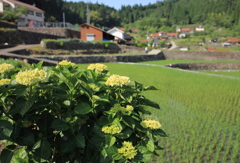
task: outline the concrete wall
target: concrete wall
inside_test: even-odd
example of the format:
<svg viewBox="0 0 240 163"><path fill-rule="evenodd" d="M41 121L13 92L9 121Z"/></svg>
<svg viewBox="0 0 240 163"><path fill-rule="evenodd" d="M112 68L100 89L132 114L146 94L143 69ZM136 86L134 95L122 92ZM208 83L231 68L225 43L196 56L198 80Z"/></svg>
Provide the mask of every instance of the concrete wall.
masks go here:
<svg viewBox="0 0 240 163"><path fill-rule="evenodd" d="M166 59L173 59L190 60L240 60L240 52L217 52L211 51L213 52L207 51L181 51L163 51L163 53Z"/></svg>
<svg viewBox="0 0 240 163"><path fill-rule="evenodd" d="M168 67L178 68L192 70L240 70L240 63L181 63L177 64L173 64L165 65Z"/></svg>

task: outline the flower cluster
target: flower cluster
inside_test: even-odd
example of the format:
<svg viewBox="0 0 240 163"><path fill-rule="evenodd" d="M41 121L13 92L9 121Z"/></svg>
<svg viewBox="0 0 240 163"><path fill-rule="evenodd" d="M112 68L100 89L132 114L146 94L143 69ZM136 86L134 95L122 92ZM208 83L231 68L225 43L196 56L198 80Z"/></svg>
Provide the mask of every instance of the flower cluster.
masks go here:
<svg viewBox="0 0 240 163"><path fill-rule="evenodd" d="M118 125L112 125L108 126L104 126L102 129L103 132L109 134L113 134L111 135L118 133L122 132L121 131L121 130Z"/></svg>
<svg viewBox="0 0 240 163"><path fill-rule="evenodd" d="M125 85L128 86L126 85L131 85L131 83L130 78L125 76L121 76L113 74L113 75L110 76L107 80L105 84L108 86L113 86L111 87L115 86L119 86L121 87Z"/></svg>
<svg viewBox="0 0 240 163"><path fill-rule="evenodd" d="M21 84L24 85L33 85L41 81L46 81L47 77L47 72L43 70L40 70L36 69L34 70L28 70L23 72L19 72L16 76L16 81Z"/></svg>
<svg viewBox="0 0 240 163"><path fill-rule="evenodd" d="M69 61L65 60L62 61L57 64L60 65L69 65L74 66L76 64Z"/></svg>
<svg viewBox="0 0 240 163"><path fill-rule="evenodd" d="M161 125L158 121L154 120L145 120L140 123L142 127L143 126L145 128L155 129L159 129L161 126Z"/></svg>
<svg viewBox="0 0 240 163"><path fill-rule="evenodd" d="M107 71L108 70L106 65L97 63L95 64L90 64L87 69L92 70L96 69L98 71L102 72L103 71Z"/></svg>
<svg viewBox="0 0 240 163"><path fill-rule="evenodd" d="M0 85L10 84L11 82L11 80L9 79L1 79L0 81Z"/></svg>
<svg viewBox="0 0 240 163"><path fill-rule="evenodd" d="M131 142L128 142L124 141L123 143L123 147L118 149L118 153L123 154L123 156L127 158L127 159L131 159L135 157L137 154L137 150L133 146Z"/></svg>
<svg viewBox="0 0 240 163"><path fill-rule="evenodd" d="M14 66L10 64L2 63L4 64L0 64L0 73L3 73L11 70L14 69Z"/></svg>
<svg viewBox="0 0 240 163"><path fill-rule="evenodd" d="M125 111L132 111L134 109L131 105L127 105L125 109L127 110Z"/></svg>
<svg viewBox="0 0 240 163"><path fill-rule="evenodd" d="M125 106L127 107L122 107L121 105L117 104L115 104L114 107L112 107L110 111L117 113L118 112L122 112L124 114L127 112L131 112L134 108L130 105Z"/></svg>

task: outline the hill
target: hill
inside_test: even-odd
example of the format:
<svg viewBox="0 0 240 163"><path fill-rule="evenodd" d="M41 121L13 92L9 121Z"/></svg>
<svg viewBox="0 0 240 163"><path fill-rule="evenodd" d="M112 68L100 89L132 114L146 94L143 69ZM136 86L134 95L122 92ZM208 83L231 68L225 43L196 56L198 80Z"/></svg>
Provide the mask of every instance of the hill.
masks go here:
<svg viewBox="0 0 240 163"><path fill-rule="evenodd" d="M147 29L153 32L158 30L161 27L167 27L167 29L176 25L201 24L213 26L219 26L227 28L231 28L234 26L240 26L240 0L203 0L199 1L193 0L164 0L162 1L157 1L156 3L143 6L142 5L126 6L123 5L119 11L111 7L101 4L96 3L94 4L90 4L89 7L91 11L91 22L96 26L102 27L103 26L107 27L122 26L129 27L129 26L143 30ZM66 21L75 24L81 24L86 22L86 3L82 2L66 2L62 0L19 0L26 3L31 4L35 3L37 7L45 11L46 21L53 21L55 20L62 21L62 13L64 12L66 16Z"/></svg>

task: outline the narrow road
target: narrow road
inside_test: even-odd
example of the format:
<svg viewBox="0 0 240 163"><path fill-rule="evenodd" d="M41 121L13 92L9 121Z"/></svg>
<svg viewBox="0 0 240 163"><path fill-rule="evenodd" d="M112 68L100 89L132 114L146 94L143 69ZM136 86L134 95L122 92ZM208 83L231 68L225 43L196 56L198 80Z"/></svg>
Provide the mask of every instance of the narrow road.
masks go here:
<svg viewBox="0 0 240 163"><path fill-rule="evenodd" d="M30 59L32 63L37 63L41 61L44 61L46 65L55 65L59 62L56 61L45 59L36 58L32 56L28 56L16 54L12 53L12 52L20 50L24 50L30 47L40 45L38 44L30 44L28 45L19 45L15 47L8 48L2 49L0 49L0 58L6 58L4 59L10 58L14 58L12 59L16 58L22 60L26 59L30 61Z"/></svg>
<svg viewBox="0 0 240 163"><path fill-rule="evenodd" d="M175 42L171 40L170 42L172 45L171 49L170 47L169 50L172 50L179 47L175 44Z"/></svg>

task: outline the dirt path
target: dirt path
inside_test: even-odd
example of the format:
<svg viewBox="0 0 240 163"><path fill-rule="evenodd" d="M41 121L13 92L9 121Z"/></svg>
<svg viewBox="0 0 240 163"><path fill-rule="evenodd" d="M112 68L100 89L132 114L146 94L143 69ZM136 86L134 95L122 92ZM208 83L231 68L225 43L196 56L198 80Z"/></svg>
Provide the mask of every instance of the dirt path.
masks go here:
<svg viewBox="0 0 240 163"><path fill-rule="evenodd" d="M179 47L175 44L175 42L171 40L170 42L172 45L171 49L170 47L169 50L172 50Z"/></svg>

